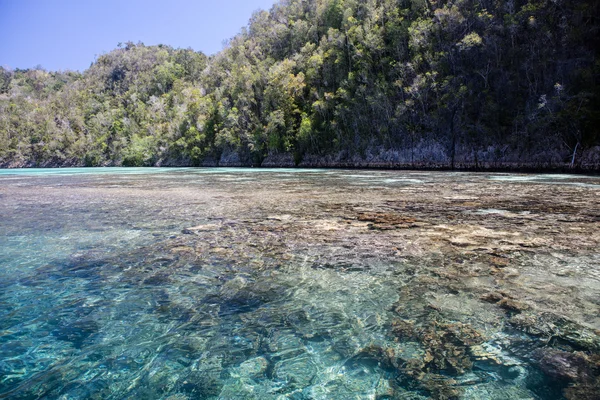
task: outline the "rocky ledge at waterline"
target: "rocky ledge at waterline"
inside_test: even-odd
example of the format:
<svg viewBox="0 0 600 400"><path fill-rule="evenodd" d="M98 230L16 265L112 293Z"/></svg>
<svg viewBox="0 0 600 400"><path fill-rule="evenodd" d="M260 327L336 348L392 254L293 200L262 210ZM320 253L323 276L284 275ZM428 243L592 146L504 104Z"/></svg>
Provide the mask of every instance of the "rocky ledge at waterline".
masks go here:
<svg viewBox="0 0 600 400"><path fill-rule="evenodd" d="M224 151L217 157L209 155L200 162L195 163L186 158L171 158L152 160L143 165L126 165L129 166L183 167L190 166L213 167L314 168L362 168L387 169L501 171L546 171L584 173L600 173L600 146L577 151L574 158L573 152L568 150L531 153L524 150L508 150L508 146L474 150L467 147L457 149L454 157L441 145L435 143L412 149L399 149L369 148L361 154L354 154L344 151L335 154L321 155L306 154L301 156L290 153L272 153L259 158L233 151ZM88 166L84 160L73 158L69 159L58 157L40 162L22 159L0 162L0 168L33 168L76 167ZM123 166L121 159L105 163L100 166Z"/></svg>
<svg viewBox="0 0 600 400"><path fill-rule="evenodd" d="M512 153L504 149L492 147L484 150L471 150L467 148L459 149L453 157L441 146L433 145L412 149L385 149L381 148L369 149L361 155L357 154L352 155L345 152L327 156L307 155L295 159L293 154L286 153L278 154L269 154L259 165L263 167L280 167L351 168L428 169L484 170L501 170L512 171L543 170L600 171L600 146L594 147L576 154L575 160L569 152L559 152L531 154L517 152ZM225 159L219 161L218 165L243 166L239 159Z"/></svg>

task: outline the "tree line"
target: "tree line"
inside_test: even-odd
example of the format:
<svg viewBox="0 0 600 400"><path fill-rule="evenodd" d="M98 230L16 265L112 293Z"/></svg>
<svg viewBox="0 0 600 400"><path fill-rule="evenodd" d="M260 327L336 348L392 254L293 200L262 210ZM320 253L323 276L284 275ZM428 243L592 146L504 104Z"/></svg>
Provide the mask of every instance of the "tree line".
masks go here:
<svg viewBox="0 0 600 400"><path fill-rule="evenodd" d="M247 26L217 54L210 57L190 49L175 49L166 45L150 46L128 42L97 58L84 73L69 71L50 72L40 68L24 70L0 68L0 166L17 166L288 165L364 165L461 167L496 166L600 166L600 61L599 2L595 0L282 0L267 11L255 11Z"/></svg>

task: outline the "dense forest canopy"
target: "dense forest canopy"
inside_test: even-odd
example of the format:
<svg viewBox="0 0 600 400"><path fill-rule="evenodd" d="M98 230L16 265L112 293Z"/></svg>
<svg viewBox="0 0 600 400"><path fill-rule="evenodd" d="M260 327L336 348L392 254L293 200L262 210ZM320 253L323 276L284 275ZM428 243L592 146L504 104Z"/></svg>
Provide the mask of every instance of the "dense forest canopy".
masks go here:
<svg viewBox="0 0 600 400"><path fill-rule="evenodd" d="M598 1L538 0L282 0L268 11L256 11L249 23L219 54L209 57L189 49L127 43L99 57L85 72L50 72L40 68L25 70L0 69L0 165L6 166L295 165L356 165L464 167L565 166L600 168L600 42Z"/></svg>

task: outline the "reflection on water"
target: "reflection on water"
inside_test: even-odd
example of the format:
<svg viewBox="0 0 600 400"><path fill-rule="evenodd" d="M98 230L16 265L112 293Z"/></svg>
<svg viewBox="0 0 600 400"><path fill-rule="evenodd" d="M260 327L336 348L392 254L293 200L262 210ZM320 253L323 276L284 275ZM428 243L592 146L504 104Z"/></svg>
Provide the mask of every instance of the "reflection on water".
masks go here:
<svg viewBox="0 0 600 400"><path fill-rule="evenodd" d="M600 281L598 177L423 173L417 172L232 169L132 169L0 170L0 398L23 399L50 398L73 399L102 398L203 399L598 399L600 378Z"/></svg>

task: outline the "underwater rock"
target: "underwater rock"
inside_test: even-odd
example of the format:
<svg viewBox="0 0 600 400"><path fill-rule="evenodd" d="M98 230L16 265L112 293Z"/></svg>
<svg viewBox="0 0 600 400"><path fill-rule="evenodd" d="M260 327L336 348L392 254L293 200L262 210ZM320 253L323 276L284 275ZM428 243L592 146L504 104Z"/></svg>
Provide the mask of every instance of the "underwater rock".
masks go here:
<svg viewBox="0 0 600 400"><path fill-rule="evenodd" d="M521 274L520 273L516 268L512 268L500 267L501 268L496 268L496 273L501 277L504 279L509 278L513 278L517 277Z"/></svg>
<svg viewBox="0 0 600 400"><path fill-rule="evenodd" d="M170 283L170 279L172 279L165 273L159 273L154 275L147 277L149 278L144 279L143 284L154 286L166 286Z"/></svg>
<svg viewBox="0 0 600 400"><path fill-rule="evenodd" d="M495 256L490 256L489 258L489 262L494 266L498 268L504 268L508 266L509 264L509 259L503 257Z"/></svg>
<svg viewBox="0 0 600 400"><path fill-rule="evenodd" d="M168 396L165 400L189 400L189 397L183 394L176 394Z"/></svg>
<svg viewBox="0 0 600 400"><path fill-rule="evenodd" d="M237 379L228 381L222 388L218 396L219 399L228 400L252 400L275 399L275 396L271 395L270 396L265 393L258 393L256 382L247 378L245 379ZM263 389L259 387L258 389Z"/></svg>
<svg viewBox="0 0 600 400"><path fill-rule="evenodd" d="M496 292L490 292L480 297L480 299L486 302L492 303L496 303L504 299L504 295L500 293Z"/></svg>
<svg viewBox="0 0 600 400"><path fill-rule="evenodd" d="M371 344L360 350L350 361L353 362L359 362L372 361L382 368L387 369L398 368L398 364L395 352L393 348L385 348L377 345Z"/></svg>
<svg viewBox="0 0 600 400"><path fill-rule="evenodd" d="M222 359L215 355L214 357L202 358L196 361L188 374L182 374L175 387L180 396L186 396L190 399L204 399L217 398L223 387L221 376L223 372L222 363Z"/></svg>
<svg viewBox="0 0 600 400"><path fill-rule="evenodd" d="M535 313L529 312L513 315L508 321L509 325L513 328L531 335L543 338L548 342L557 339L574 350L587 350L595 353L600 352L600 335L591 329L569 320L564 317L549 312L541 313Z"/></svg>
<svg viewBox="0 0 600 400"><path fill-rule="evenodd" d="M203 377L199 379L192 375L191 375L178 385L178 390L184 393L178 394L181 396L186 396L185 399L204 399L215 398L220 392L223 386L219 379Z"/></svg>
<svg viewBox="0 0 600 400"><path fill-rule="evenodd" d="M588 357L584 353L578 352L573 353L549 348L544 349L537 349L532 354L533 358L544 373L555 379L562 379L570 381L589 381L594 374L593 368L595 368Z"/></svg>
<svg viewBox="0 0 600 400"><path fill-rule="evenodd" d="M514 312L521 312L529 309L528 305L515 299L510 295L505 292L490 292L480 297L480 299L486 302L493 303L497 304L503 309Z"/></svg>
<svg viewBox="0 0 600 400"><path fill-rule="evenodd" d="M587 383L577 383L572 385L564 390L563 393L567 400L596 400L600 399L600 378L597 378L595 381Z"/></svg>
<svg viewBox="0 0 600 400"><path fill-rule="evenodd" d="M195 249L189 246L178 246L171 248L170 251L175 254L193 254L195 253Z"/></svg>
<svg viewBox="0 0 600 400"><path fill-rule="evenodd" d="M400 340L408 341L409 340L415 340L417 337L415 330L415 326L413 321L399 319L392 321L392 333Z"/></svg>
<svg viewBox="0 0 600 400"><path fill-rule="evenodd" d="M458 387L455 380L442 375L434 374L427 374L420 380L421 384L421 387L430 393L430 398L434 400L457 400L461 398L462 392L462 388Z"/></svg>
<svg viewBox="0 0 600 400"><path fill-rule="evenodd" d="M362 342L359 337L349 334L351 335L345 335L339 338L335 338L332 343L331 347L340 357L349 358L353 357L361 351L362 347ZM310 340L314 338L311 338L308 339L304 338L306 340Z"/></svg>
<svg viewBox="0 0 600 400"><path fill-rule="evenodd" d="M465 247L476 246L480 243L479 242L471 238L467 237L463 237L459 236L460 237L453 237L448 239L448 242L457 247Z"/></svg>
<svg viewBox="0 0 600 400"><path fill-rule="evenodd" d="M303 355L307 351L301 339L295 335L283 332L274 332L266 347L270 353L270 361L278 361Z"/></svg>
<svg viewBox="0 0 600 400"><path fill-rule="evenodd" d="M523 311L528 309L530 307L528 305L518 301L512 299L506 298L501 299L497 304L502 308L510 311L519 312Z"/></svg>
<svg viewBox="0 0 600 400"><path fill-rule="evenodd" d="M521 364L515 359L513 359L503 354L501 348L495 346L489 343L483 343L480 345L471 346L470 349L471 355L478 361L482 361L491 362L498 365L512 366L516 366Z"/></svg>
<svg viewBox="0 0 600 400"><path fill-rule="evenodd" d="M402 375L413 381L417 388L427 391L433 399L446 400L458 399L462 392L454 380L444 374L460 375L472 369L473 363L470 349L485 342L483 336L468 324L457 322L440 322L433 320L422 326L418 326L414 321L396 320L392 322L392 332L399 341L417 341L425 351L421 358L413 358L401 360L395 358L395 353L383 349L369 348L369 354L378 357L383 363L390 364L396 367Z"/></svg>
<svg viewBox="0 0 600 400"><path fill-rule="evenodd" d="M99 330L99 325L97 322L90 320L80 320L67 325L62 326L52 332L52 335L59 340L64 341L71 342L75 348L80 349L88 338Z"/></svg>
<svg viewBox="0 0 600 400"><path fill-rule="evenodd" d="M301 388L310 386L317 377L318 371L313 359L308 354L301 354L299 356L283 360L275 364L273 371L273 377L279 380L287 382L288 386L295 388Z"/></svg>
<svg viewBox="0 0 600 400"><path fill-rule="evenodd" d="M563 393L568 400L595 400L600 399L600 354L587 354L583 352L568 352L550 348L540 349L533 352L533 359L544 373L553 379L568 382L569 386L564 389Z"/></svg>
<svg viewBox="0 0 600 400"><path fill-rule="evenodd" d="M271 281L267 280L254 280L248 275L238 273L222 285L218 294L210 294L204 301L209 304L219 304L220 315L227 315L253 311L273 300L279 299L283 297L282 292L285 288L275 284Z"/></svg>
<svg viewBox="0 0 600 400"><path fill-rule="evenodd" d="M407 217L395 214L373 212L375 213L361 213L356 217L358 221L370 222L369 227L370 229L385 230L408 228L415 227L416 219L411 217Z"/></svg>
<svg viewBox="0 0 600 400"><path fill-rule="evenodd" d="M267 369L268 365L268 361L264 357L260 356L244 361L239 367L238 372L240 376L254 378L259 377L264 374Z"/></svg>
<svg viewBox="0 0 600 400"><path fill-rule="evenodd" d="M547 324L542 322L538 317L529 313L521 313L513 315L508 321L508 324L513 328L533 336L552 336L552 331Z"/></svg>
<svg viewBox="0 0 600 400"><path fill-rule="evenodd" d="M394 396L394 390L391 386L389 380L381 378L375 369L367 368L369 367L351 369L343 367L339 373L333 372L327 372L318 377L315 384L310 390L306 390L301 393L297 391L293 394L283 397L277 399L294 399L298 400L305 399L374 399L381 400L398 398Z"/></svg>
<svg viewBox="0 0 600 400"><path fill-rule="evenodd" d="M488 384L465 387L460 400L485 400L489 399L504 400L537 400L537 398L533 396L531 392L525 388L514 386L508 386L502 383L492 382Z"/></svg>

